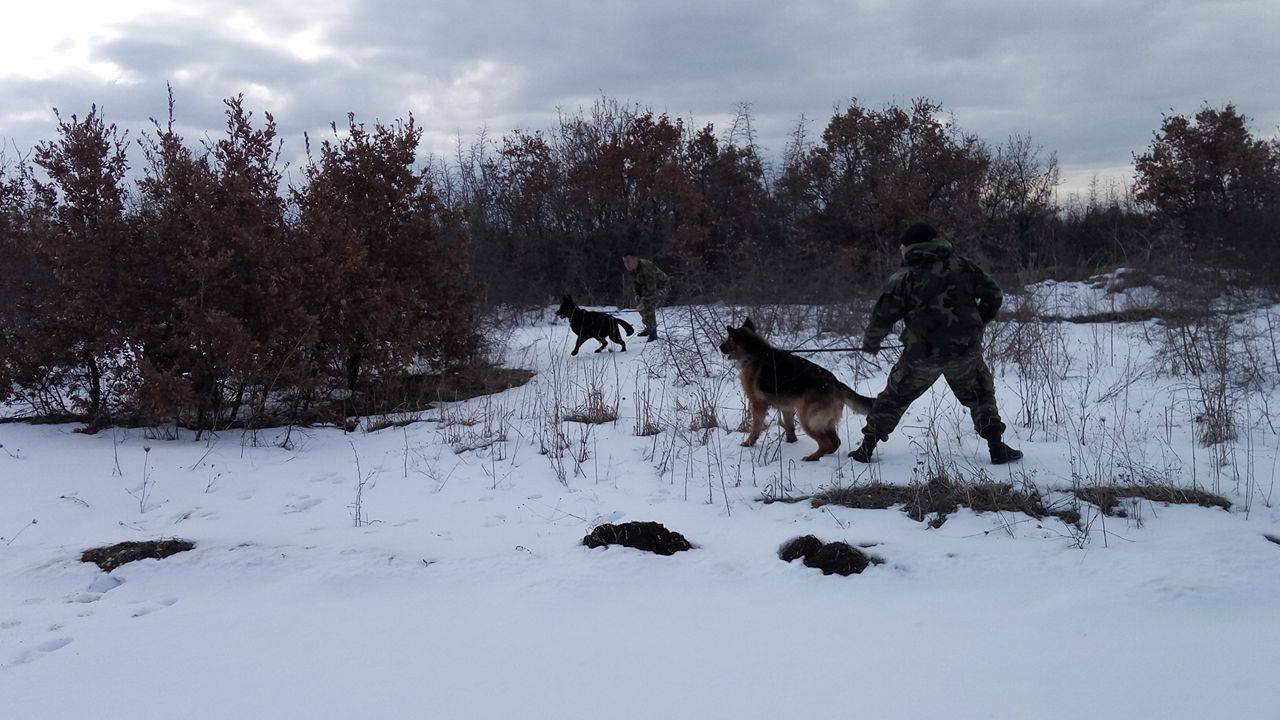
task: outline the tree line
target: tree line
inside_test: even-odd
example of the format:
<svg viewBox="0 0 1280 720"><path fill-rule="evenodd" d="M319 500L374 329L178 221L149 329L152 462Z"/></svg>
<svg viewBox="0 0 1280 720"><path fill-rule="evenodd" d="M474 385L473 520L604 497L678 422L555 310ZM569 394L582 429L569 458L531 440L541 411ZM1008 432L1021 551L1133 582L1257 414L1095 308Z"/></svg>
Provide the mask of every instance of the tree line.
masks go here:
<svg viewBox="0 0 1280 720"><path fill-rule="evenodd" d="M1280 215L1280 142L1254 135L1245 116L1232 105L1165 117L1146 150L1135 155L1133 184L1094 186L1083 196L1060 197L1058 157L1022 134L994 144L963 130L938 103L926 99L874 108L852 101L834 114L816 138L802 116L779 158L766 159L755 140L746 106L726 132L604 98L542 131L514 131L495 141L483 138L432 169L443 197L469 219L475 269L482 271L487 301L499 303L542 303L568 289L600 303L624 300L618 253L630 247L672 271L682 297L689 301L727 299L745 302L830 302L868 291L897 263L896 236L908 223L923 219L935 224L964 250L999 272L1072 275L1124 263L1184 274L1192 264L1228 271L1236 283L1274 283L1275 253L1265 231Z"/></svg>
<svg viewBox="0 0 1280 720"><path fill-rule="evenodd" d="M175 132L172 96L167 117L132 141L94 106L83 116L57 117L56 136L0 170L0 394L36 416L86 420L94 428L113 422L168 423L205 430L255 422L314 421L403 405L407 378L475 363L484 350L478 323L486 307L540 305L566 291L593 302L625 302L620 252L630 249L669 269L682 301L830 302L869 292L897 262L896 239L903 226L923 218L998 272L1079 273L1114 264L1215 268L1241 283L1272 283L1276 253L1265 232L1280 215L1280 144L1254 135L1245 116L1231 106L1166 117L1146 150L1136 156L1133 187L1096 189L1084 198L1059 199L1057 157L1021 135L993 144L963 130L938 103L926 99L874 108L852 101L834 113L815 138L802 117L780 155L767 159L755 140L749 106L721 130L608 99L558 118L553 127L460 144L454 158L419 161L422 130L414 118L369 126L350 116L318 144L308 138L299 181L284 183L281 140L271 114L254 115L239 97L227 99L221 134L194 144Z"/></svg>
<svg viewBox="0 0 1280 720"><path fill-rule="evenodd" d="M727 133L712 126L691 127L683 120L603 98L586 111L564 116L549 130L512 132L495 142L483 139L437 170L438 184L451 203L467 214L477 266L485 269L487 298L494 302L545 302L552 294L569 290L600 303L617 301L622 272L616 257L625 248L653 258L675 275L683 297L690 300L725 299L772 302L830 300L864 290L896 259L896 235L909 223L927 217L954 236L1000 258L1011 250L1010 266L1035 264L1047 250L1043 229L1056 215L1057 158L1020 136L994 148L947 119L943 107L927 99L875 109L854 102L832 117L819 138L808 137L808 122L802 117L776 166L766 162L751 130L749 109L744 107ZM487 263L485 258L504 258L504 264Z"/></svg>

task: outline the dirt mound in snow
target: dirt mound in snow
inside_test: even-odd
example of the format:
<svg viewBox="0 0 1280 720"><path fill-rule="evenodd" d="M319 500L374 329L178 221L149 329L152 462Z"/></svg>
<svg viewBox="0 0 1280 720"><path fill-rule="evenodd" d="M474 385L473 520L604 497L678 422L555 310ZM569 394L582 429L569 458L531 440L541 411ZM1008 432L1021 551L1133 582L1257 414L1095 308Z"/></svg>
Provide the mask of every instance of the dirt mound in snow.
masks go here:
<svg viewBox="0 0 1280 720"><path fill-rule="evenodd" d="M824 575L837 574L844 576L860 573L872 564L879 564L881 561L843 542L832 542L824 545L816 552L805 558L804 563L807 567L820 569Z"/></svg>
<svg viewBox="0 0 1280 720"><path fill-rule="evenodd" d="M779 553L780 558L787 563L799 558L806 558L821 549L824 544L820 539L812 535L805 535L793 539L784 544Z"/></svg>
<svg viewBox="0 0 1280 720"><path fill-rule="evenodd" d="M195 547L194 543L184 540L171 539L150 541L131 541L85 550L80 561L93 563L106 572L110 572L124 564L143 559L162 559L180 552L189 551Z"/></svg>
<svg viewBox="0 0 1280 720"><path fill-rule="evenodd" d="M677 552L693 549L691 543L680 533L669 530L657 522L630 522L618 524L603 524L597 527L583 539L583 544L590 548L605 547L615 544L664 555L671 555Z"/></svg>
<svg viewBox="0 0 1280 720"><path fill-rule="evenodd" d="M869 566L883 563L882 559L842 542L825 543L813 535L806 535L789 540L779 551L779 557L788 563L801 557L807 567L820 569L824 575L837 574L844 576L861 573Z"/></svg>

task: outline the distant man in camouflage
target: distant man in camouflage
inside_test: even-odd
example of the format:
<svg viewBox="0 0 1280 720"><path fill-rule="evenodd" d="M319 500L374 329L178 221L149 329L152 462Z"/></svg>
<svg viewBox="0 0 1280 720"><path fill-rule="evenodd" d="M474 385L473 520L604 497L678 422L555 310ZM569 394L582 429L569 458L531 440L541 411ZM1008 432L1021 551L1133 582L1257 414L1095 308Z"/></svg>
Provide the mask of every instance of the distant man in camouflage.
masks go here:
<svg viewBox="0 0 1280 720"><path fill-rule="evenodd" d="M641 259L632 250L623 253L623 264L632 277L637 307L643 322L643 328L637 335L646 337L649 342L658 339L656 312L668 295L670 288L669 276L648 259Z"/></svg>
<svg viewBox="0 0 1280 720"><path fill-rule="evenodd" d="M1020 459L1023 454L1002 442L1004 427L997 408L992 374L981 355L984 326L995 318L1002 302L1002 291L988 275L971 261L953 253L951 243L938 237L936 229L920 222L909 227L900 239L903 265L890 279L875 306L863 342L863 350L875 354L898 320L905 321L902 356L892 369L885 388L875 400L863 430L863 443L849 455L858 462L869 463L878 441L886 440L910 405L943 375L959 401L969 409L976 432L987 441L992 463L1001 464Z"/></svg>

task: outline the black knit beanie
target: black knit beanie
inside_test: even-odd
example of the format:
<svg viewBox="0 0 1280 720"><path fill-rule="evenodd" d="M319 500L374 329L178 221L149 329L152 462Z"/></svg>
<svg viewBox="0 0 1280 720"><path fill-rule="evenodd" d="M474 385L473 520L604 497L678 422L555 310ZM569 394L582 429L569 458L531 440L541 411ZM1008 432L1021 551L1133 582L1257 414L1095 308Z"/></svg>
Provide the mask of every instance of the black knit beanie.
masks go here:
<svg viewBox="0 0 1280 720"><path fill-rule="evenodd" d="M914 223L905 230L900 239L900 245L907 246L932 240L938 236L937 230L932 226L926 223Z"/></svg>

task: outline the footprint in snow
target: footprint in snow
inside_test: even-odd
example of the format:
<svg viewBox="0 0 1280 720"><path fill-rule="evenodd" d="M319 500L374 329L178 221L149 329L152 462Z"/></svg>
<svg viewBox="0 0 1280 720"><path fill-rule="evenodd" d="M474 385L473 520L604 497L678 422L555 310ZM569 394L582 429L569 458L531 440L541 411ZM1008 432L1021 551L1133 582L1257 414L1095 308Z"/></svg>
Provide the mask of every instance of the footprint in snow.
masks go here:
<svg viewBox="0 0 1280 720"><path fill-rule="evenodd" d="M300 513L315 507L323 502L323 498L317 498L305 496L297 502L285 505L282 510L282 514L293 514Z"/></svg>
<svg viewBox="0 0 1280 720"><path fill-rule="evenodd" d="M61 637L42 642L34 646L29 650L21 654L14 660L13 665L22 665L39 659L48 654L56 651L70 644L73 640L68 637Z"/></svg>
<svg viewBox="0 0 1280 720"><path fill-rule="evenodd" d="M6 630L16 628L22 624L20 620L7 620L5 621L0 621L0 630Z"/></svg>
<svg viewBox="0 0 1280 720"><path fill-rule="evenodd" d="M145 605L135 610L131 613L131 617L135 618L144 616L174 605L178 602L178 598L171 597L159 600ZM142 601L134 601L140 604Z"/></svg>
<svg viewBox="0 0 1280 720"><path fill-rule="evenodd" d="M100 596L122 585L123 581L107 573L99 573L86 589L87 592L97 594Z"/></svg>
<svg viewBox="0 0 1280 720"><path fill-rule="evenodd" d="M136 618L145 616L162 608L151 606L147 606L135 610L131 615L131 617Z"/></svg>
<svg viewBox="0 0 1280 720"><path fill-rule="evenodd" d="M38 644L33 649L42 653L50 653L65 647L71 643L72 639L68 637L61 637L49 640Z"/></svg>

